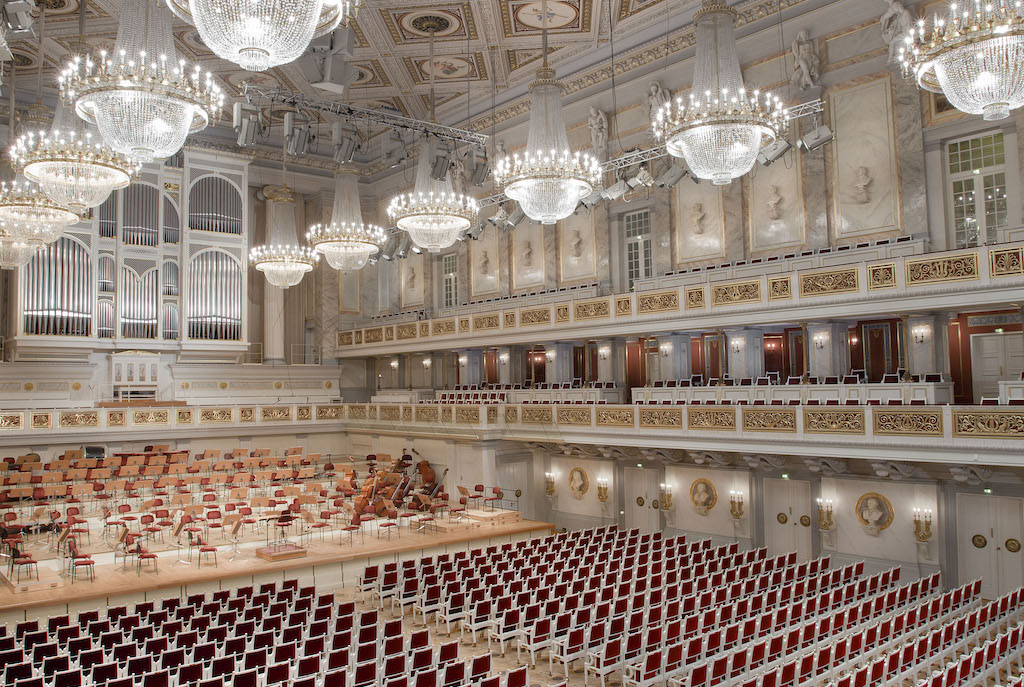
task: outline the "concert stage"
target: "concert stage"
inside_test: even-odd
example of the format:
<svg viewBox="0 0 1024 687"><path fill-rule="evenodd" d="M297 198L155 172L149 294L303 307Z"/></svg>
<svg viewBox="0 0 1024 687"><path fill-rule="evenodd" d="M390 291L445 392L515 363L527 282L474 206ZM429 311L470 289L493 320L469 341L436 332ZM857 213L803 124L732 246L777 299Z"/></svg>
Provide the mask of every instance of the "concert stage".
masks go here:
<svg viewBox="0 0 1024 687"><path fill-rule="evenodd" d="M322 592L354 585L365 565L485 547L545 536L553 531L553 525L544 522L521 520L513 523L496 523L484 526L459 528L452 531L422 532L402 526L400 536L396 533L378 538L376 529L367 530L364 542L357 533L354 545L349 545L347 536L332 541L329 534L323 542L316 536L306 546L308 552L305 557L268 561L257 557L255 544L240 548L240 555L233 560L230 544L218 544L218 566L208 565L205 558L199 568L194 556L190 565L175 564L176 552L160 553L157 573L146 565L138 575L133 564L123 571L120 559L115 567L111 555L96 557L96 581L80 578L73 583L69 579L61 586L17 593L0 580L0 624L112 605L118 605L292 578L299 579L301 584L316 584ZM43 572L44 583L53 576ZM4 564L0 577L8 571Z"/></svg>

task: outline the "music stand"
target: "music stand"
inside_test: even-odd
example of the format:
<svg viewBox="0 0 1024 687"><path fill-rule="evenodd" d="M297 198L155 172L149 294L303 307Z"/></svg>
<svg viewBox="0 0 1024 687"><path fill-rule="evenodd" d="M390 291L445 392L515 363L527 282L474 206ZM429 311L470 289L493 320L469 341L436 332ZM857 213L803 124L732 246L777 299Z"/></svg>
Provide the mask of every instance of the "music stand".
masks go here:
<svg viewBox="0 0 1024 687"><path fill-rule="evenodd" d="M240 556L244 556L238 547L239 539L239 532L242 526L242 519L240 515L230 515L225 518L227 522L232 518L235 520L231 523L230 536L230 540L232 544L230 551L233 555L228 559L231 561ZM226 521L225 526L227 525Z"/></svg>
<svg viewBox="0 0 1024 687"><path fill-rule="evenodd" d="M172 532L172 538L175 540L173 544L176 548L177 554L177 559L171 564L171 568L180 563L187 565L191 564L190 560L186 559L181 555L184 548L180 541L180 537L185 523L179 519ZM191 542L191 533L188 533L190 542Z"/></svg>

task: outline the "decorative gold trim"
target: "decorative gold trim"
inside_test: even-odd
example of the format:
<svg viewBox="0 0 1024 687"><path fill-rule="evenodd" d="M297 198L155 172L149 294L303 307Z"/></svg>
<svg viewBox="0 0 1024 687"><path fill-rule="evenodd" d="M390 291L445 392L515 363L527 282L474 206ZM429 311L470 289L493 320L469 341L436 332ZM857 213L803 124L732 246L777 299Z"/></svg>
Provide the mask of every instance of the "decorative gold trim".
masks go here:
<svg viewBox="0 0 1024 687"><path fill-rule="evenodd" d="M1001 249L990 249L989 254L989 260L990 276L995 277L1018 275L1024 274L1024 248L1020 247L1015 248Z"/></svg>
<svg viewBox="0 0 1024 687"><path fill-rule="evenodd" d="M557 424L562 425L587 426L591 426L591 413L589 407L570 406L568 407L557 407Z"/></svg>
<svg viewBox="0 0 1024 687"><path fill-rule="evenodd" d="M736 415L735 408L699 408L695 406L687 408L687 427L691 430L703 430L736 431Z"/></svg>
<svg viewBox="0 0 1024 687"><path fill-rule="evenodd" d="M573 307L574 319L577 321L600 319L604 319L610 317L610 299L606 297L598 299L583 301L573 301Z"/></svg>
<svg viewBox="0 0 1024 687"><path fill-rule="evenodd" d="M73 411L60 411L58 423L60 428L87 428L99 426L99 413L96 411Z"/></svg>
<svg viewBox="0 0 1024 687"><path fill-rule="evenodd" d="M570 321L570 306L567 304L564 304L555 306L555 323L565 323Z"/></svg>
<svg viewBox="0 0 1024 687"><path fill-rule="evenodd" d="M338 420L342 419L344 412L344 405L331 404L333 405L317 405L315 409L316 413L316 420Z"/></svg>
<svg viewBox="0 0 1024 687"><path fill-rule="evenodd" d="M796 410L792 408L783 408L771 407L761 408L743 407L742 412L742 427L744 432L772 432L795 433L797 429Z"/></svg>
<svg viewBox="0 0 1024 687"><path fill-rule="evenodd" d="M372 329L367 329L363 330L363 339L365 343L379 343L383 341L383 328L380 327Z"/></svg>
<svg viewBox="0 0 1024 687"><path fill-rule="evenodd" d="M427 320L420 323L419 330L419 337L424 338L430 336L430 324Z"/></svg>
<svg viewBox="0 0 1024 687"><path fill-rule="evenodd" d="M516 311L504 311L503 314L503 328L507 329L516 327Z"/></svg>
<svg viewBox="0 0 1024 687"><path fill-rule="evenodd" d="M852 267L799 274L800 298L854 292L859 291L859 276L857 267Z"/></svg>
<svg viewBox="0 0 1024 687"><path fill-rule="evenodd" d="M233 408L227 407L204 407L200 409L199 420L200 424L224 424L233 422Z"/></svg>
<svg viewBox="0 0 1024 687"><path fill-rule="evenodd" d="M262 422L275 421L290 421L292 418L292 410L291 406L260 406L260 418Z"/></svg>
<svg viewBox="0 0 1024 687"><path fill-rule="evenodd" d="M663 312L678 312L680 308L680 303L679 292L676 288L672 290L653 293L642 293L637 295L637 312L641 315L645 315Z"/></svg>
<svg viewBox="0 0 1024 687"><path fill-rule="evenodd" d="M705 308L705 290L703 286L699 287L693 288L687 288L685 291L685 309L688 310Z"/></svg>
<svg viewBox="0 0 1024 687"><path fill-rule="evenodd" d="M438 422L438 407L415 407L415 421L420 422Z"/></svg>
<svg viewBox="0 0 1024 687"><path fill-rule="evenodd" d="M472 327L474 331L486 331L500 328L500 321L497 313L490 313L488 314L473 315L472 322Z"/></svg>
<svg viewBox="0 0 1024 687"><path fill-rule="evenodd" d="M395 336L395 326L388 326L384 328L384 337L385 341L390 341L394 340Z"/></svg>
<svg viewBox="0 0 1024 687"><path fill-rule="evenodd" d="M548 325L551 321L551 309L549 305L542 307L519 310L519 321L521 326Z"/></svg>
<svg viewBox="0 0 1024 687"><path fill-rule="evenodd" d="M188 424L194 424L194 414L192 409L177 409L176 414L175 423L183 425Z"/></svg>
<svg viewBox="0 0 1024 687"><path fill-rule="evenodd" d="M712 305L719 306L758 302L762 300L760 279L751 281L735 282L712 285Z"/></svg>
<svg viewBox="0 0 1024 687"><path fill-rule="evenodd" d="M353 345L353 331L348 331L346 332L337 332L337 341L336 345L339 347L344 346L349 346Z"/></svg>
<svg viewBox="0 0 1024 687"><path fill-rule="evenodd" d="M635 419L634 409L631 407L618 409L610 408L598 408L596 412L596 425L599 427L633 427Z"/></svg>
<svg viewBox="0 0 1024 687"><path fill-rule="evenodd" d="M873 435L921 436L943 436L942 410L937 409L919 410L877 406L872 409Z"/></svg>
<svg viewBox="0 0 1024 687"><path fill-rule="evenodd" d="M170 420L168 411L163 409L145 410L136 409L132 411L132 424L136 426L155 425L168 425Z"/></svg>
<svg viewBox="0 0 1024 687"><path fill-rule="evenodd" d="M957 437L984 437L1009 438L1019 439L1024 438L1024 411L996 410L969 410L953 409L953 434Z"/></svg>
<svg viewBox="0 0 1024 687"><path fill-rule="evenodd" d="M256 421L255 407L241 407L239 410L239 423L251 423Z"/></svg>
<svg viewBox="0 0 1024 687"><path fill-rule="evenodd" d="M953 256L926 258L912 260L908 259L904 261L907 286L976 280L980 278L978 263L979 256L977 252Z"/></svg>
<svg viewBox="0 0 1024 687"><path fill-rule="evenodd" d="M402 407L402 415L403 421L408 422L413 422L413 408L409 406Z"/></svg>
<svg viewBox="0 0 1024 687"><path fill-rule="evenodd" d="M459 333L466 333L470 331L470 319L467 317L459 317Z"/></svg>
<svg viewBox="0 0 1024 687"><path fill-rule="evenodd" d="M518 422L518 407L514 406L506 406L504 416L506 424L512 424Z"/></svg>
<svg viewBox="0 0 1024 687"><path fill-rule="evenodd" d="M445 424L452 424L452 408L449 406L445 407L442 407L440 411L441 417L441 422Z"/></svg>
<svg viewBox="0 0 1024 687"><path fill-rule="evenodd" d="M418 334L418 323L406 323L397 325L395 331L395 336L397 340L408 340L417 338Z"/></svg>
<svg viewBox="0 0 1024 687"><path fill-rule="evenodd" d="M876 264L867 266L867 286L869 290L887 289L896 288L897 284L895 275L896 271L895 263L890 262L888 263Z"/></svg>
<svg viewBox="0 0 1024 687"><path fill-rule="evenodd" d="M432 336L436 336L450 334L454 334L456 329L455 318L449 318L447 319L433 320L431 323L431 328Z"/></svg>
<svg viewBox="0 0 1024 687"><path fill-rule="evenodd" d="M543 408L529 408L525 407L521 409L521 415L520 422L523 424L553 424L552 413L551 407Z"/></svg>
<svg viewBox="0 0 1024 687"><path fill-rule="evenodd" d="M106 424L108 428L119 427L126 427L126 413L122 410L108 410L106 417Z"/></svg>
<svg viewBox="0 0 1024 687"><path fill-rule="evenodd" d="M804 433L822 433L863 435L865 431L864 408L852 410L815 410L804 408L803 412L804 424Z"/></svg>
<svg viewBox="0 0 1024 687"><path fill-rule="evenodd" d="M399 421L401 416L401 410L400 406L394 405L381 405L378 409L378 418L382 421Z"/></svg>
<svg viewBox="0 0 1024 687"><path fill-rule="evenodd" d="M350 404L346 406L348 419L363 420L367 420L367 408L363 405L358 405Z"/></svg>
<svg viewBox="0 0 1024 687"><path fill-rule="evenodd" d="M615 317L627 317L632 315L632 298L629 296L619 296L615 298Z"/></svg>
<svg viewBox="0 0 1024 687"><path fill-rule="evenodd" d="M354 344L360 344L364 343L363 336L363 330L358 330L354 332L355 336Z"/></svg>
<svg viewBox="0 0 1024 687"><path fill-rule="evenodd" d="M768 300L771 301L792 299L792 279L788 276L783 277L768 277Z"/></svg>
<svg viewBox="0 0 1024 687"><path fill-rule="evenodd" d="M480 406L456 406L455 411L455 422L458 424L480 424Z"/></svg>
<svg viewBox="0 0 1024 687"><path fill-rule="evenodd" d="M682 429L682 408L664 408L654 409L640 408L640 428L669 428Z"/></svg>

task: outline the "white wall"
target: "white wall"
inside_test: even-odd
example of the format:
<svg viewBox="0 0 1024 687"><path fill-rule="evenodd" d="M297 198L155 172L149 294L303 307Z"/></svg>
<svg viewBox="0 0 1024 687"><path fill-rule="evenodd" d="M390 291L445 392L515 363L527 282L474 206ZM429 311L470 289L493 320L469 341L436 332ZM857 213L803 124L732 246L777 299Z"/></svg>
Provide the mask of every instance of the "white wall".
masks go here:
<svg viewBox="0 0 1024 687"><path fill-rule="evenodd" d="M697 466L670 466L665 469L666 484L672 487L674 508L665 512L667 525L673 529L697 535L708 535L718 537L733 538L737 534L729 511L729 496L731 490L741 491L745 495L748 506L750 489L749 472L745 470L732 470L714 469ZM718 495L717 504L705 515L701 515L693 508L689 493L693 481L701 478L709 480L715 487Z"/></svg>

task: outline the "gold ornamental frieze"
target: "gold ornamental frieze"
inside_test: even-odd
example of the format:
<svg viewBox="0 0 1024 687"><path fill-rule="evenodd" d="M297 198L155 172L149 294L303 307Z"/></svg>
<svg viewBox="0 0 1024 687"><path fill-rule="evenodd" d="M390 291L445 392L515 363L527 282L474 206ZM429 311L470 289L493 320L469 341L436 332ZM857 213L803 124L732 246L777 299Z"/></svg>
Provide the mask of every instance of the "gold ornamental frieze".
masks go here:
<svg viewBox="0 0 1024 687"><path fill-rule="evenodd" d="M632 315L632 298L629 296L621 296L615 298L615 317L627 317Z"/></svg>
<svg viewBox="0 0 1024 687"><path fill-rule="evenodd" d="M704 287L698 287L694 288L688 288L685 292L685 309L688 310L705 308L705 292Z"/></svg>
<svg viewBox="0 0 1024 687"><path fill-rule="evenodd" d="M194 424L194 413L192 409L177 409L176 414L175 423L181 425Z"/></svg>
<svg viewBox="0 0 1024 687"><path fill-rule="evenodd" d="M979 437L1008 438L1019 439L1024 438L1024 412L1018 411L1000 411L953 409L953 421L954 435L958 437Z"/></svg>
<svg viewBox="0 0 1024 687"><path fill-rule="evenodd" d="M356 330L354 333L354 344L363 344L363 330Z"/></svg>
<svg viewBox="0 0 1024 687"><path fill-rule="evenodd" d="M768 277L768 297L769 301L784 300L792 299L792 278L788 277Z"/></svg>
<svg viewBox="0 0 1024 687"><path fill-rule="evenodd" d="M831 295L859 291L859 281L858 270L854 267L799 274L801 298Z"/></svg>
<svg viewBox="0 0 1024 687"><path fill-rule="evenodd" d="M516 315L515 311L507 311L503 313L503 328L507 329L516 327Z"/></svg>
<svg viewBox="0 0 1024 687"><path fill-rule="evenodd" d="M353 345L353 332L349 331L345 332L337 332L337 346L349 346Z"/></svg>
<svg viewBox="0 0 1024 687"><path fill-rule="evenodd" d="M610 317L610 298L602 298L598 299L578 302L574 302L574 319L577 321L585 320L604 319Z"/></svg>
<svg viewBox="0 0 1024 687"><path fill-rule="evenodd" d="M470 318L466 317L459 317L459 333L468 333L470 330Z"/></svg>
<svg viewBox="0 0 1024 687"><path fill-rule="evenodd" d="M979 279L978 258L978 252L945 257L905 260L906 282L908 286L975 280Z"/></svg>
<svg viewBox="0 0 1024 687"><path fill-rule="evenodd" d="M433 337L434 336L452 334L454 334L456 329L455 321L452 317L447 319L435 320L431 323Z"/></svg>
<svg viewBox="0 0 1024 687"><path fill-rule="evenodd" d="M521 416L520 421L524 424L553 424L553 418L552 409L549 407L536 408L528 407L521 408Z"/></svg>
<svg viewBox="0 0 1024 687"><path fill-rule="evenodd" d="M864 409L850 410L812 410L805 408L803 412L804 416L804 433L821 433L854 434L863 435L865 431Z"/></svg>
<svg viewBox="0 0 1024 687"><path fill-rule="evenodd" d="M500 328L500 322L498 314L494 313L489 314L473 315L473 331L486 331Z"/></svg>
<svg viewBox="0 0 1024 687"><path fill-rule="evenodd" d="M318 421L339 420L343 418L344 410L344 405L316 405L316 418Z"/></svg>
<svg viewBox="0 0 1024 687"><path fill-rule="evenodd" d="M397 324L395 331L396 340L408 340L417 338L418 332L418 327L417 323Z"/></svg>
<svg viewBox="0 0 1024 687"><path fill-rule="evenodd" d="M239 422L244 423L250 423L255 422L255 407L243 407L239 409Z"/></svg>
<svg viewBox="0 0 1024 687"><path fill-rule="evenodd" d="M761 284L759 280L712 285L712 305L717 306L732 305L757 302L761 302Z"/></svg>
<svg viewBox="0 0 1024 687"><path fill-rule="evenodd" d="M494 405L488 405L486 414L487 418L487 423L490 425L496 424L498 417L498 408Z"/></svg>
<svg viewBox="0 0 1024 687"><path fill-rule="evenodd" d="M647 294L647 293L637 295L638 314L643 315L653 314L663 312L677 312L680 308L679 292L675 290L659 292Z"/></svg>
<svg viewBox="0 0 1024 687"><path fill-rule="evenodd" d="M868 289L873 290L896 288L896 268L895 263L885 263L883 264L868 265L867 272Z"/></svg>
<svg viewBox="0 0 1024 687"><path fill-rule="evenodd" d="M447 424L452 424L452 410L451 406L441 407L441 411L440 418L442 423Z"/></svg>
<svg viewBox="0 0 1024 687"><path fill-rule="evenodd" d="M34 411L30 413L30 425L31 429L52 429L52 415L48 412L40 412Z"/></svg>
<svg viewBox="0 0 1024 687"><path fill-rule="evenodd" d="M551 308L545 307L525 309L519 311L520 326L549 325L551 320Z"/></svg>
<svg viewBox="0 0 1024 687"><path fill-rule="evenodd" d="M157 425L165 425L169 424L169 411L160 409L154 410L141 410L137 409L132 411L132 424L136 426Z"/></svg>
<svg viewBox="0 0 1024 687"><path fill-rule="evenodd" d="M199 420L200 424L223 424L233 422L233 409L229 407L204 407L200 409Z"/></svg>
<svg viewBox="0 0 1024 687"><path fill-rule="evenodd" d="M480 406L456 406L455 413L455 422L458 424L476 424L480 423Z"/></svg>
<svg viewBox="0 0 1024 687"><path fill-rule="evenodd" d="M650 409L640 408L640 421L641 428L669 428L680 429L682 426L682 408L656 409Z"/></svg>
<svg viewBox="0 0 1024 687"><path fill-rule="evenodd" d="M271 421L290 421L292 418L292 410L291 406L260 406L260 420L266 422Z"/></svg>
<svg viewBox="0 0 1024 687"><path fill-rule="evenodd" d="M108 428L119 427L125 427L127 419L125 410L108 410L106 417L106 424Z"/></svg>
<svg viewBox="0 0 1024 687"><path fill-rule="evenodd" d="M743 431L755 432L760 431L791 433L797 432L796 410L780 408L759 408L743 407L742 412L742 423Z"/></svg>
<svg viewBox="0 0 1024 687"><path fill-rule="evenodd" d="M900 409L878 406L872 410L873 426L873 435L922 436L943 436L942 411L938 409Z"/></svg>
<svg viewBox="0 0 1024 687"><path fill-rule="evenodd" d="M704 408L688 407L687 412L687 429L696 430L736 431L736 415L735 408Z"/></svg>
<svg viewBox="0 0 1024 687"><path fill-rule="evenodd" d="M59 417L59 426L62 428L94 428L99 426L99 415L98 411L61 411Z"/></svg>
<svg viewBox="0 0 1024 687"><path fill-rule="evenodd" d="M410 405L402 408L402 415L403 421L408 422L413 422L413 409Z"/></svg>
<svg viewBox="0 0 1024 687"><path fill-rule="evenodd" d="M628 408L598 408L596 412L596 425L599 427L633 427L635 418L633 407Z"/></svg>
<svg viewBox="0 0 1024 687"><path fill-rule="evenodd" d="M383 421L399 421L401 414L401 408L396 405L383 405L379 407L378 414L379 419Z"/></svg>
<svg viewBox="0 0 1024 687"><path fill-rule="evenodd" d="M395 327L391 326L386 326L388 327L384 327L384 337L385 341L393 341L395 338Z"/></svg>
<svg viewBox="0 0 1024 687"><path fill-rule="evenodd" d="M557 423L560 425L587 426L591 426L591 412L589 408L577 407L559 407L557 410Z"/></svg>
<svg viewBox="0 0 1024 687"><path fill-rule="evenodd" d="M419 325L419 335L422 339L430 336L430 323L427 321L422 321Z"/></svg>
<svg viewBox="0 0 1024 687"><path fill-rule="evenodd" d="M383 328L376 328L374 329L369 329L363 330L364 338L365 343L379 343L383 341Z"/></svg>
<svg viewBox="0 0 1024 687"><path fill-rule="evenodd" d="M569 305L558 305L555 309L555 323L565 323L570 321L570 309Z"/></svg>
<svg viewBox="0 0 1024 687"><path fill-rule="evenodd" d="M506 406L504 415L505 417L505 422L508 424L518 423L518 408L515 406Z"/></svg>
<svg viewBox="0 0 1024 687"><path fill-rule="evenodd" d="M312 410L311 406L307 405L300 405L296 407L296 421L308 421L312 420Z"/></svg>
<svg viewBox="0 0 1024 687"><path fill-rule="evenodd" d="M363 405L348 405L347 410L348 418L355 420L367 420L367 408Z"/></svg>
<svg viewBox="0 0 1024 687"><path fill-rule="evenodd" d="M438 422L438 408L429 406L425 407L415 407L415 421L420 422Z"/></svg>
<svg viewBox="0 0 1024 687"><path fill-rule="evenodd" d="M990 275L993 277L999 277L1019 275L1024 274L1024 248L1020 247L1005 249L991 249L989 253L990 259Z"/></svg>

